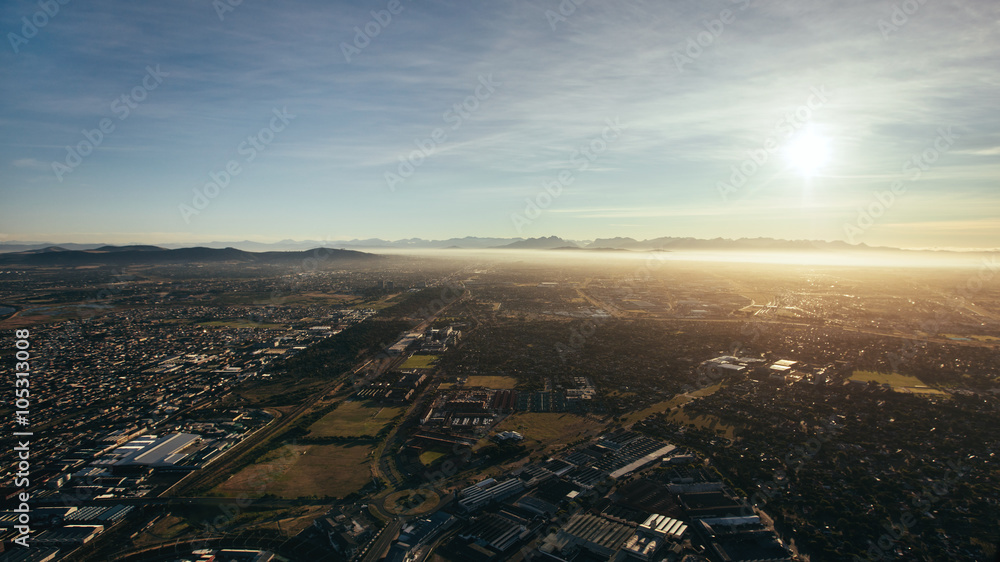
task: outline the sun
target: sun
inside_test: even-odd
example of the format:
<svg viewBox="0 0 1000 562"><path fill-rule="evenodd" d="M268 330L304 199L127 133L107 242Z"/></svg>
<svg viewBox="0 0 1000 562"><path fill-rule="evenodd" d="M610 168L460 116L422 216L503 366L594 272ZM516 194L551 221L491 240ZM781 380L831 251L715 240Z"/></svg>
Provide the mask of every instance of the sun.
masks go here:
<svg viewBox="0 0 1000 562"><path fill-rule="evenodd" d="M791 138L785 150L785 155L790 166L796 169L805 177L813 177L828 163L830 156L830 144L828 139L811 128L806 128Z"/></svg>

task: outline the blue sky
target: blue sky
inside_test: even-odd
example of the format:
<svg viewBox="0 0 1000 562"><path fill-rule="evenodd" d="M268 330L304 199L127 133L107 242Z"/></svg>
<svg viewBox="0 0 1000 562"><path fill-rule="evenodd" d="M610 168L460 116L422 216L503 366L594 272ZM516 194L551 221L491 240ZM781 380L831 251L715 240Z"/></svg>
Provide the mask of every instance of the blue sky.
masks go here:
<svg viewBox="0 0 1000 562"><path fill-rule="evenodd" d="M809 238L906 247L997 247L1000 235L1000 114L998 110L1000 5L991 0L819 1L526 1L271 2L248 0L218 15L224 0L53 2L59 11L50 17L39 2L7 1L0 9L0 27L4 34L0 159L0 240L113 243L478 236L651 237L665 236Z"/></svg>

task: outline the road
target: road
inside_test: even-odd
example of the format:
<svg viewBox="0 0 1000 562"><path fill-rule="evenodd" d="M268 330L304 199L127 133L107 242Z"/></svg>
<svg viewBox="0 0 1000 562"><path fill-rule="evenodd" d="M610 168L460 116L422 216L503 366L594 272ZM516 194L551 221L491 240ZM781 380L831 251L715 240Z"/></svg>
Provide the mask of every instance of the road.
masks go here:
<svg viewBox="0 0 1000 562"><path fill-rule="evenodd" d="M372 465L371 470L374 477L383 477L388 481L392 489L397 489L402 483L397 474L402 475L395 465L395 457L404 441L399 439L399 430L406 420L421 408L426 399L428 389L431 385L426 385L420 392L403 417L403 421L393 429L385 438ZM412 331L424 331L432 324L434 320L450 307L464 300L471 294L466 290L459 297L446 304L442 308L419 323ZM405 360L405 356L397 359L399 365Z"/></svg>
<svg viewBox="0 0 1000 562"><path fill-rule="evenodd" d="M374 540L370 544L361 561L362 562L375 562L382 558L398 535L403 523L401 518L397 518L388 523Z"/></svg>

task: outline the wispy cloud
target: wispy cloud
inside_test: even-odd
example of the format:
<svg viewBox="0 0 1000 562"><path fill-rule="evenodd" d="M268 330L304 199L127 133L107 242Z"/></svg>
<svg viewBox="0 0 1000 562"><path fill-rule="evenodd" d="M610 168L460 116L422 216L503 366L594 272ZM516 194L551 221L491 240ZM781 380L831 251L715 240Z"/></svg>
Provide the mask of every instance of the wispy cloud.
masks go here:
<svg viewBox="0 0 1000 562"><path fill-rule="evenodd" d="M34 158L22 158L11 161L11 165L17 168L42 169L48 169L49 165L46 163Z"/></svg>
<svg viewBox="0 0 1000 562"><path fill-rule="evenodd" d="M310 1L293 5L244 2L221 22L209 3L134 4L119 0L73 3L19 54L0 53L8 73L0 84L0 121L15 141L0 144L0 156L12 164L0 192L27 211L49 208L72 186L89 185L104 195L75 204L95 229L125 214L149 217L150 228L165 233L181 228L171 207L237 154L242 141L265 126L271 108L286 107L300 117L241 175L214 210L217 233L263 229L261 236L294 237L296 229L321 228L334 211L349 236L421 236L429 208L451 235L511 235L509 215L563 169L573 169L575 179L546 216L565 221L585 219L594 236L614 236L615 217L634 216L649 237L668 234L654 218L701 216L723 236L757 236L764 221L743 220L749 214L768 216L792 238L800 225L781 219L787 209L839 224L897 176L905 159L925 149L938 127L953 126L962 139L908 192L906 201L929 200L939 210L958 194L995 205L1000 119L993 102L1000 79L1000 37L995 32L1000 6L989 0L929 2L887 38L879 28L892 6L860 0L838 2L757 0L744 10L729 0L656 3L632 0L583 3L554 29L546 17L547 4L518 0L497 4L444 0L408 4L348 63L341 53L385 2ZM829 136L834 155L813 186L815 202L803 205L803 184L776 152L741 192L740 206L720 206L715 186L765 142L788 143L782 124L808 103L816 88L828 97L807 116ZM64 182L38 182L39 174L112 114L110 104L140 84L147 65L160 64L170 75ZM383 173L439 126L449 135L397 194L386 190ZM627 132L585 172L576 170L569 157L599 133L606 119L620 119ZM472 94L484 74L503 84L453 131L444 115ZM681 71L675 59L727 8L736 15ZM0 7L0 21L10 28L37 5L21 0ZM35 224L2 210L8 230L57 229L57 223ZM296 216L294 223L250 223L248 217L279 210ZM891 211L903 220L926 220L925 213L900 204ZM542 221L537 228L566 227L571 223Z"/></svg>

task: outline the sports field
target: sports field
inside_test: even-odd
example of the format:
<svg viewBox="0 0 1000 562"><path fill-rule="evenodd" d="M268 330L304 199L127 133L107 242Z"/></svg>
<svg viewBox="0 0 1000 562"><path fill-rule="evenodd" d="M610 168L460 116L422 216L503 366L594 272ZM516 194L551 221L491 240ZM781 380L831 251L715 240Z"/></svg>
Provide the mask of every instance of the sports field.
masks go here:
<svg viewBox="0 0 1000 562"><path fill-rule="evenodd" d="M433 369L438 356L434 355L413 355L404 362L400 367L402 369Z"/></svg>
<svg viewBox="0 0 1000 562"><path fill-rule="evenodd" d="M468 387L481 387L493 389L511 389L515 388L517 382L517 378L502 376L469 376L465 386Z"/></svg>

